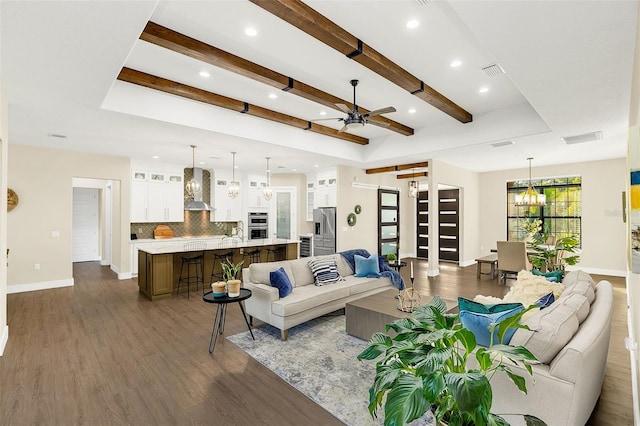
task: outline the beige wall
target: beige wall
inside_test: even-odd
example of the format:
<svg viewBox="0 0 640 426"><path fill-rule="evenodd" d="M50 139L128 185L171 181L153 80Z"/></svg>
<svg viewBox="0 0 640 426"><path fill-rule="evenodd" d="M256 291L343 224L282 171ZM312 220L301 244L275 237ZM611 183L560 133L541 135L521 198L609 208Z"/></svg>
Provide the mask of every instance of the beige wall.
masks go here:
<svg viewBox="0 0 640 426"><path fill-rule="evenodd" d="M626 227L622 220L621 192L626 190L627 179L625 159L616 159L595 162L564 164L556 166L538 167L534 164L532 174L534 178L582 175L582 227L583 245L580 263L576 266L588 272L621 276L626 275ZM482 198L482 204L479 210L480 237L477 249L479 254L484 254L496 246L496 240L506 239L506 181L528 178L528 168L486 173L481 174L479 192Z"/></svg>
<svg viewBox="0 0 640 426"><path fill-rule="evenodd" d="M9 186L17 192L20 198L20 205L8 216L8 246L11 250L10 266L8 273L8 287L17 286L21 289L45 288L72 284L72 183L74 177L112 180L117 183L113 191L113 228L112 269L118 273L130 273L129 232L130 190L130 162L128 158L46 149L16 145L9 145L10 161L8 178ZM58 231L60 236L52 237L52 231ZM34 264L40 264L40 270L35 270Z"/></svg>
<svg viewBox="0 0 640 426"><path fill-rule="evenodd" d="M8 336L7 313L7 260L6 256L7 242L7 221L8 217L7 208L7 196L0 196L0 355L2 355ZM0 186L0 191L3 195L7 193L8 157L8 105L0 84Z"/></svg>

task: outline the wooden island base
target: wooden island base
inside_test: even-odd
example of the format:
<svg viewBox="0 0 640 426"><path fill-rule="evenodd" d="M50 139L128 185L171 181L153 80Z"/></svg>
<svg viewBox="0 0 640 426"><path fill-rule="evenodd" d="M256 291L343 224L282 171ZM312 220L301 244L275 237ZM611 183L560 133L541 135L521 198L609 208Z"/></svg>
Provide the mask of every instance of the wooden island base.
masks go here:
<svg viewBox="0 0 640 426"><path fill-rule="evenodd" d="M152 301L170 297L177 286L180 273L181 261L180 255L185 252L176 245L173 249L164 247L155 249L140 249L138 255L138 279L139 291ZM214 265L214 253L220 253L233 252L232 262L238 263L245 259L244 251L258 247L262 249L261 253L260 262L267 262L267 249L285 247L285 261L298 258L298 241L289 241L284 243L263 244L259 245L249 242L238 247L226 248L207 248L204 252L204 278L205 288L211 284L209 279ZM247 267L249 263L245 260L243 267Z"/></svg>

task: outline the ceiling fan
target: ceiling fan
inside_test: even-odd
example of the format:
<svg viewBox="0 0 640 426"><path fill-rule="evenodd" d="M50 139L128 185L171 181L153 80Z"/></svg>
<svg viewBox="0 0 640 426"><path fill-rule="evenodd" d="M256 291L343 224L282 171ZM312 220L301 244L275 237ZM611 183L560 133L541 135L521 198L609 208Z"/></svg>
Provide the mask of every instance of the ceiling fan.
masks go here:
<svg viewBox="0 0 640 426"><path fill-rule="evenodd" d="M389 127L389 123L372 119L370 118L378 115L387 113L396 112L395 108L391 106L379 109L362 114L358 110L358 106L356 102L356 87L360 81L355 79L350 81L350 82L353 87L353 110L351 110L345 105L341 103L335 103L336 107L347 114L347 117L318 119L312 121L335 120L344 122L344 126L338 132L342 132L348 129L363 127L364 125L369 123L381 127Z"/></svg>

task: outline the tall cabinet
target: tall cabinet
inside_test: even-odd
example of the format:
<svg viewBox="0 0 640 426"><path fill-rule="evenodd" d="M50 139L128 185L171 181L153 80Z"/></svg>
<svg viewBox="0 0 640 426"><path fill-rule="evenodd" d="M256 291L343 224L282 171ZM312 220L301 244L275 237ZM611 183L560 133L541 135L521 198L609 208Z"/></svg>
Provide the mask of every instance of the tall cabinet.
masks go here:
<svg viewBox="0 0 640 426"><path fill-rule="evenodd" d="M183 175L181 170L169 171L134 170L132 174L131 197L131 222L139 223L150 222L184 222L184 192Z"/></svg>

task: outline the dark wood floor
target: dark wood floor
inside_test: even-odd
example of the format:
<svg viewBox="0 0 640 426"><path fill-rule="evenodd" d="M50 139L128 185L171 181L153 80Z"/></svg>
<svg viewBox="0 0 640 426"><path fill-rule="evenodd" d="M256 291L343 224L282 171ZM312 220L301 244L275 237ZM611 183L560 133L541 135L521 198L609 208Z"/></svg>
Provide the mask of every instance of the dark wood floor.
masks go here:
<svg viewBox="0 0 640 426"><path fill-rule="evenodd" d="M213 356L207 352L215 306L204 303L200 295L193 293L190 300L183 296L152 302L138 295L136 280L117 280L114 273L96 263L74 264L74 287L7 295L10 338L0 363L0 425L236 425L338 425L339 421L225 339L219 339ZM611 347L602 397L593 417L593 425L633 425L632 413L629 356L622 343L626 334L625 291L623 278L612 278L616 303ZM415 261L416 288L426 295L438 294L444 298L472 297L478 294L501 296L508 290L486 278L476 280L475 267L461 268L444 264L438 277L426 278L426 264ZM236 305L230 305L225 335L244 331L246 326Z"/></svg>

